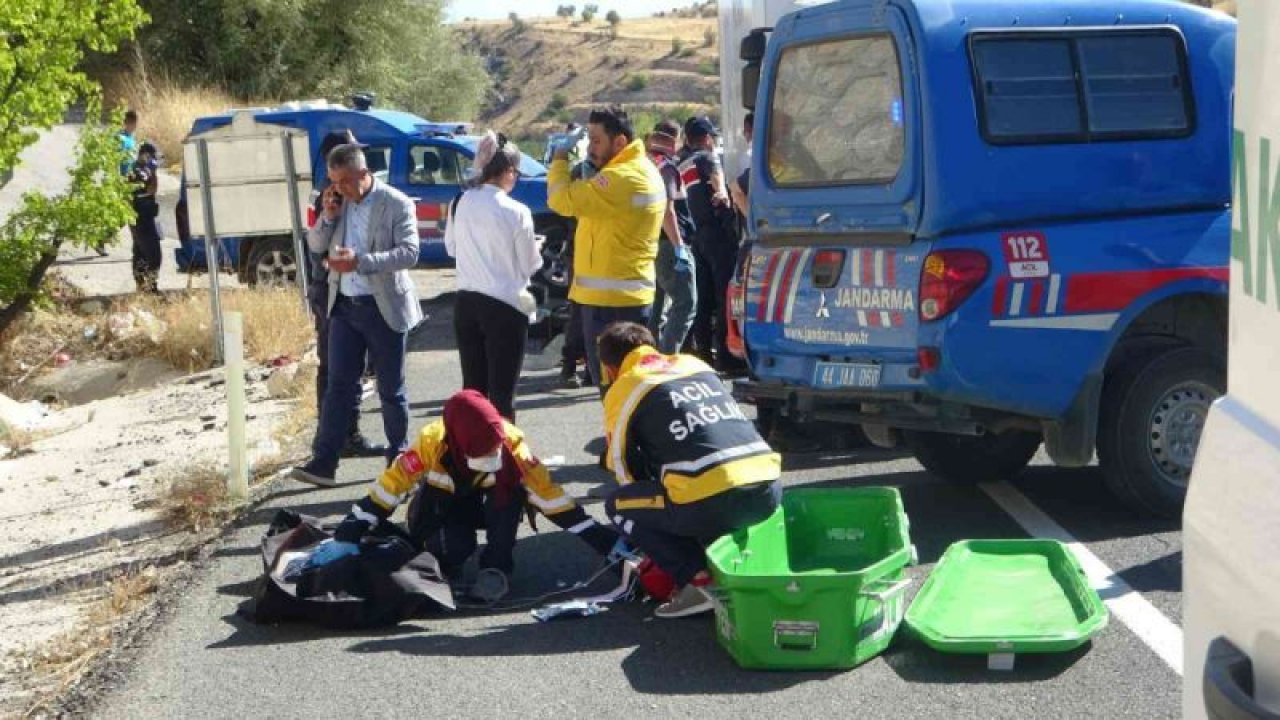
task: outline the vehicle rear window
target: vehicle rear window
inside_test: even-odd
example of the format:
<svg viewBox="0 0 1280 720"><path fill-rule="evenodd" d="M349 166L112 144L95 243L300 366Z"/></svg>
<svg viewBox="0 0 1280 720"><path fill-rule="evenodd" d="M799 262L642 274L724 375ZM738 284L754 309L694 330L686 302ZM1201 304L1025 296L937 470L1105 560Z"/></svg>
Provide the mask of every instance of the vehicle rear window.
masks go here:
<svg viewBox="0 0 1280 720"><path fill-rule="evenodd" d="M881 183L893 181L902 166L905 145L900 64L894 40L888 33L838 39L788 48L781 53L774 81L769 115L768 168L774 184L781 187Z"/></svg>
<svg viewBox="0 0 1280 720"><path fill-rule="evenodd" d="M976 34L970 41L983 138L994 144L1011 144L1173 138L1192 133L1194 114L1182 37L1173 29L992 34Z"/></svg>

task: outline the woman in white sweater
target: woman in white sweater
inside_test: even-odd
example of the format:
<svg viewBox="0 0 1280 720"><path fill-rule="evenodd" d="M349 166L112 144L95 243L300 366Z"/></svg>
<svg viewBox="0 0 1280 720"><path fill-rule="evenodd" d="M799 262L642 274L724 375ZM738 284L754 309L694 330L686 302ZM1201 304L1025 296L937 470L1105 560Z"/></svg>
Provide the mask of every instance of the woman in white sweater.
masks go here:
<svg viewBox="0 0 1280 720"><path fill-rule="evenodd" d="M514 421L514 396L525 353L528 328L537 307L527 289L530 277L542 266L540 243L535 236L530 209L508 195L517 181L520 153L514 144L490 131L477 144L474 182L454 204L444 233L447 252L456 259L457 283L454 325L462 367L464 388L482 392L506 419Z"/></svg>

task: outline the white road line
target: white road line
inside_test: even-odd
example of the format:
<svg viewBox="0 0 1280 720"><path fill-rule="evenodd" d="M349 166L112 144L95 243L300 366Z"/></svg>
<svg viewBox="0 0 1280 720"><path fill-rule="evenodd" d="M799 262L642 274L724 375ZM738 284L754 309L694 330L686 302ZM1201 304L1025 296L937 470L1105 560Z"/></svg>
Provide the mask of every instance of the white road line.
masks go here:
<svg viewBox="0 0 1280 720"><path fill-rule="evenodd" d="M981 489L1033 537L1057 540L1068 546L1078 559L1092 587L1100 593L1112 614L1123 622L1157 655L1181 677L1183 670L1183 631L1122 579L1099 558L1008 482L980 483Z"/></svg>

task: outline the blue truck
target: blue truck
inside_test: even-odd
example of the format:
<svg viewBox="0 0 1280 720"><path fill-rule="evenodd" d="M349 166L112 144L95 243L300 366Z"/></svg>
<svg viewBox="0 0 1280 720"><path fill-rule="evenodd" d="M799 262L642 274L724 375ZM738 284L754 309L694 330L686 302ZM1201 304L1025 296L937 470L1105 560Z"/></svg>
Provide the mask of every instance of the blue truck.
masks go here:
<svg viewBox="0 0 1280 720"><path fill-rule="evenodd" d="M744 271L739 321L753 375L736 386L737 395L757 405L763 422L779 417L858 424L877 446L906 446L931 473L959 481L1000 480L1022 471L1042 444L1058 466L1085 466L1096 456L1110 489L1140 511L1171 516L1179 513L1208 407L1225 389L1228 269L1231 241L1231 119L1236 23L1224 14L1173 1L846 0L795 11L741 41L743 97L756 111L749 218L754 243Z"/></svg>
<svg viewBox="0 0 1280 720"><path fill-rule="evenodd" d="M317 186L327 170L318 150L326 134L349 128L366 148L367 160L376 177L406 193L416 201L420 240L420 266L438 266L451 264L442 242L448 205L461 189L466 169L470 167L478 138L467 134L469 124L431 122L410 113L374 108L366 96L355 96L351 108L322 102L290 103L280 107L253 110L255 121L278 124L307 131ZM287 235L237 238L219 238L222 265L237 272L241 283L270 286L297 282L293 243ZM531 157L522 154L521 177L512 195L532 209L536 232L547 236L546 247L560 247L569 239L569 221L553 213L547 206L546 167ZM182 272L207 271L204 238L180 232L180 247L175 250L175 262ZM193 135L232 123L232 111L224 114L198 118L190 131Z"/></svg>

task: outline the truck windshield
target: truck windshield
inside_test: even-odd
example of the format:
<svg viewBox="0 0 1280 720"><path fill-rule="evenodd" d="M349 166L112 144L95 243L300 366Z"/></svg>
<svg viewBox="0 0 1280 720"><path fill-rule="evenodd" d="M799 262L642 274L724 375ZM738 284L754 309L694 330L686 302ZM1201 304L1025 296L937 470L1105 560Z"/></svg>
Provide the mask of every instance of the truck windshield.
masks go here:
<svg viewBox="0 0 1280 720"><path fill-rule="evenodd" d="M518 171L521 176L529 178L546 177L548 168L535 159L522 152ZM466 149L469 157L473 159L478 138L469 136L467 137L456 137L455 140Z"/></svg>
<svg viewBox="0 0 1280 720"><path fill-rule="evenodd" d="M767 164L774 185L782 187L823 186L890 182L896 177L903 162L905 139L900 66L894 39L888 33L844 38L791 47L780 53L770 107Z"/></svg>

